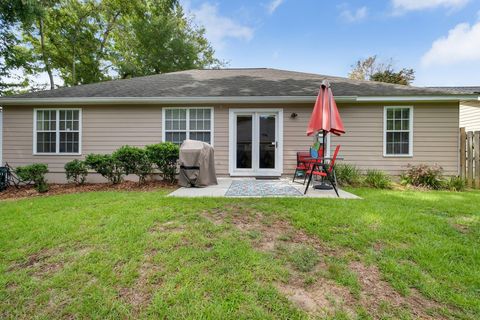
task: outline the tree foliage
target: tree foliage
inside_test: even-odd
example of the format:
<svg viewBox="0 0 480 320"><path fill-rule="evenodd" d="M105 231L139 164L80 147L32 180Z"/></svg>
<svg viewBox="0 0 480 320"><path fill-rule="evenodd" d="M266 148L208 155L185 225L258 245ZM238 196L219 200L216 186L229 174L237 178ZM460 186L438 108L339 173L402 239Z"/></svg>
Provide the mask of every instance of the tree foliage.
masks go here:
<svg viewBox="0 0 480 320"><path fill-rule="evenodd" d="M28 49L23 47L19 46L20 40L17 33L16 25L23 21L30 21L38 12L39 8L30 2L19 0L13 0L9 1L0 1L0 95L15 93L23 89L28 86L28 79L10 72L13 70L22 68L27 71L31 71L33 67L29 58Z"/></svg>
<svg viewBox="0 0 480 320"><path fill-rule="evenodd" d="M396 72L394 66L392 59L391 59L386 62L379 61L377 56L375 55L362 60L358 60L355 65L352 66L352 70L349 74L349 78L357 80L367 80L406 85L410 85L415 78L415 71L412 69L404 68Z"/></svg>
<svg viewBox="0 0 480 320"><path fill-rule="evenodd" d="M114 33L112 62L122 78L146 75L219 65L220 61L214 57L214 51L204 35L205 30L192 27L192 23L185 15L182 8L179 4L173 4L174 7L157 5L155 0L138 6L136 11L125 19L123 17L118 32ZM152 14L144 14L148 11Z"/></svg>
<svg viewBox="0 0 480 320"><path fill-rule="evenodd" d="M14 70L20 70L26 75L35 75L45 71L49 77L50 88L55 88L54 77L59 76L65 86L92 83L119 77L126 78L195 68L214 67L222 64L215 58L213 48L205 37L205 29L196 27L184 13L178 0L41 0L37 1L15 0L7 0L0 3L0 50L0 79L8 78ZM0 94L9 93L2 89L0 80Z"/></svg>
<svg viewBox="0 0 480 320"><path fill-rule="evenodd" d="M390 69L382 71L379 71L373 74L370 78L370 80L375 81L389 83L405 85L410 85L415 78L413 69L404 68L396 72Z"/></svg>

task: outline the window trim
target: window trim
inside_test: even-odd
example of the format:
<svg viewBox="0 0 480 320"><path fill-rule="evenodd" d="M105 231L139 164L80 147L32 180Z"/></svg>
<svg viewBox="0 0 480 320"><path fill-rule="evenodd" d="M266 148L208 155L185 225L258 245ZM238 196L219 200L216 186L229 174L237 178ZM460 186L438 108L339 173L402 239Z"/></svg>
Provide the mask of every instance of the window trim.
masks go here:
<svg viewBox="0 0 480 320"><path fill-rule="evenodd" d="M188 106L180 106L176 107L162 107L162 142L166 142L166 132L181 132L186 131L186 139L190 139L190 109L210 109L210 120L211 126L210 130L191 130L197 132L210 132L211 142L210 140L210 145L214 146L214 127L215 129L214 120L214 107L208 106L196 106L192 107ZM186 109L186 130L166 130L166 110L175 110L177 109Z"/></svg>
<svg viewBox="0 0 480 320"><path fill-rule="evenodd" d="M33 155L38 156L69 156L76 155L74 156L82 155L82 129L83 125L82 108L62 108L46 107L44 108L34 108L33 111ZM59 115L61 111L70 111L68 110L79 111L79 131L78 129L79 137L79 148L78 153L60 153L60 127L59 125L60 119ZM37 111L41 111L44 110L56 110L56 151L51 153L45 152L37 152Z"/></svg>
<svg viewBox="0 0 480 320"><path fill-rule="evenodd" d="M383 157L390 158L404 158L413 157L413 135L414 127L413 116L414 110L413 106L384 106L383 137ZM390 109L399 109L397 108L409 109L409 154L387 154L387 111Z"/></svg>

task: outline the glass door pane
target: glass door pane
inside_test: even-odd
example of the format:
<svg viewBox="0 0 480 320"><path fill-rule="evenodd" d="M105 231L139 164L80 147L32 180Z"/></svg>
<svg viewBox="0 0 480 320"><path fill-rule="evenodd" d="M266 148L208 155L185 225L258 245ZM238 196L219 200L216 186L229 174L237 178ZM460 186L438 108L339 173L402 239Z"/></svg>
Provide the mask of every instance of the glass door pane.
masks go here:
<svg viewBox="0 0 480 320"><path fill-rule="evenodd" d="M260 114L259 117L259 169L275 169L276 147L276 115L264 115Z"/></svg>
<svg viewBox="0 0 480 320"><path fill-rule="evenodd" d="M236 120L236 168L241 169L252 169L252 153L253 137L252 133L253 125L253 115L237 115Z"/></svg>

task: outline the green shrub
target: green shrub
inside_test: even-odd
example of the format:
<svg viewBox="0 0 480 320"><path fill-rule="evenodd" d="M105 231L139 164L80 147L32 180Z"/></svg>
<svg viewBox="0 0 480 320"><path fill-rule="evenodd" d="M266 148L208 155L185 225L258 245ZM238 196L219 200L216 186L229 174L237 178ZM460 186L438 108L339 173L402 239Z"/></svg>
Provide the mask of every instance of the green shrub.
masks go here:
<svg viewBox="0 0 480 320"><path fill-rule="evenodd" d="M170 182L174 182L176 180L177 170L177 163L179 156L179 148L177 145L170 142L165 142L163 143L153 144L146 147L147 154L151 162L157 166L161 173L163 179Z"/></svg>
<svg viewBox="0 0 480 320"><path fill-rule="evenodd" d="M109 181L114 184L118 184L122 181L125 174L125 169L122 163L117 159L111 155L89 154L85 160L86 165L91 169L95 171L101 175Z"/></svg>
<svg viewBox="0 0 480 320"><path fill-rule="evenodd" d="M413 186L419 187L423 187L433 189L441 189L443 186L443 170L441 166L437 165L430 166L426 164L412 165L409 164L406 172L402 175L401 179L403 184L409 184Z"/></svg>
<svg viewBox="0 0 480 320"><path fill-rule="evenodd" d="M453 191L464 191L466 187L466 180L458 176L454 176L449 178L445 181L445 187L450 190Z"/></svg>
<svg viewBox="0 0 480 320"><path fill-rule="evenodd" d="M387 189L391 187L391 178L385 172L378 170L367 170L366 175L364 180L366 185L374 188L383 189Z"/></svg>
<svg viewBox="0 0 480 320"><path fill-rule="evenodd" d="M87 174L88 176L88 170L84 160L83 161L75 159L75 160L69 162L65 164L64 168L66 173L66 177L69 182L73 182L78 185L84 184L86 180Z"/></svg>
<svg viewBox="0 0 480 320"><path fill-rule="evenodd" d="M353 186L358 185L362 182L362 176L361 172L355 165L347 164L337 164L335 167L335 172L337 179L338 183L341 185L349 185Z"/></svg>
<svg viewBox="0 0 480 320"><path fill-rule="evenodd" d="M48 191L48 185L45 176L48 172L48 165L42 164L36 163L38 164L34 164L21 167L17 167L15 170L15 174L23 181L27 183L32 183L37 191L41 193Z"/></svg>
<svg viewBox="0 0 480 320"><path fill-rule="evenodd" d="M152 163L147 155L146 150L138 147L134 147L126 145L121 147L111 155L122 164L125 170L125 175L134 174L138 176L140 183L144 183L146 178L152 171Z"/></svg>

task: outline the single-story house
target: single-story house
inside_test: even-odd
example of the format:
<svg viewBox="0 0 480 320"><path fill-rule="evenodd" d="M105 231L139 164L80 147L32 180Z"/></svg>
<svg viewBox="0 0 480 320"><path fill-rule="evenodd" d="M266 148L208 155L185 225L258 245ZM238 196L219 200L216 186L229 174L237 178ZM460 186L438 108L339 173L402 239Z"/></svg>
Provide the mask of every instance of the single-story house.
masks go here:
<svg viewBox="0 0 480 320"><path fill-rule="evenodd" d="M33 163L47 163L50 170L49 181L64 181L64 164L73 159L81 159L90 153L109 153L123 145L143 146L163 141L179 143L188 138L206 141L214 146L216 171L219 176L272 176L291 175L295 169L297 151L308 151L313 139L306 136L306 127L322 80L329 79L347 132L344 136L327 139L331 149L340 144L340 155L346 162L355 164L363 169L379 169L398 176L408 164L439 163L448 175L457 175L459 167L459 103L479 101L479 93L451 92L447 90L415 87L264 68L245 69L192 70L121 80L117 80L0 98L0 104L3 108L3 160L16 167Z"/></svg>

